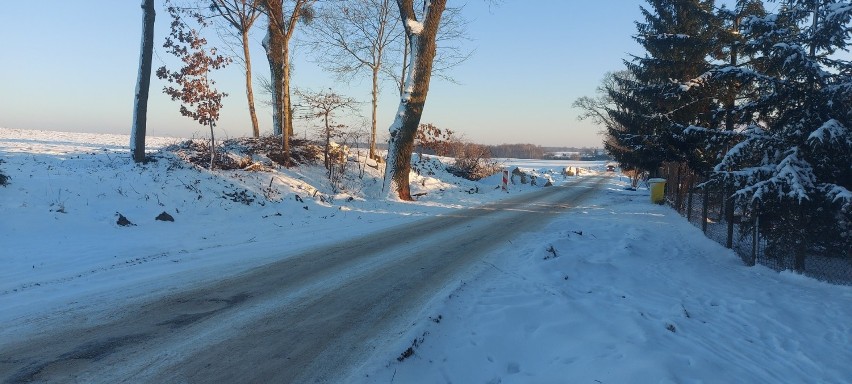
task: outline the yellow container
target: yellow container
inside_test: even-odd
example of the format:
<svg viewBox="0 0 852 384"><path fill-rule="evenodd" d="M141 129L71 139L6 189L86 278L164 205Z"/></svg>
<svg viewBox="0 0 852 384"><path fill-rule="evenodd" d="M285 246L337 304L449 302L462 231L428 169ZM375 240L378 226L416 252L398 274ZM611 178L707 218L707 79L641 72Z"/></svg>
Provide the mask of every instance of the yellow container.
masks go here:
<svg viewBox="0 0 852 384"><path fill-rule="evenodd" d="M650 185L651 194L650 195L652 203L659 204L663 204L665 200L665 187L666 179L658 178L653 178L648 180Z"/></svg>

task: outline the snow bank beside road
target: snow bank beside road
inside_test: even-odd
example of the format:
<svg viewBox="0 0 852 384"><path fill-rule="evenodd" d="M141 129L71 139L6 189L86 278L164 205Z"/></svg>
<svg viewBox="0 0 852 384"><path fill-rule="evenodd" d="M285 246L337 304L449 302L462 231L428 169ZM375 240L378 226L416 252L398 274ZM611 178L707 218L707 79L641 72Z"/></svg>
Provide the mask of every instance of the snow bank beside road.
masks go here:
<svg viewBox="0 0 852 384"><path fill-rule="evenodd" d="M606 194L549 224L544 231L522 235L485 262L479 279L462 283L460 289L434 308L388 354L381 350L352 378L363 383L533 383L726 382L760 383L801 382L846 383L852 375L852 349L848 348L852 338L852 288L830 285L788 273L780 274L763 267L745 267L734 253L705 238L699 230L685 222L675 211L648 203L648 191L628 191L615 178ZM412 356L396 360L417 339Z"/></svg>

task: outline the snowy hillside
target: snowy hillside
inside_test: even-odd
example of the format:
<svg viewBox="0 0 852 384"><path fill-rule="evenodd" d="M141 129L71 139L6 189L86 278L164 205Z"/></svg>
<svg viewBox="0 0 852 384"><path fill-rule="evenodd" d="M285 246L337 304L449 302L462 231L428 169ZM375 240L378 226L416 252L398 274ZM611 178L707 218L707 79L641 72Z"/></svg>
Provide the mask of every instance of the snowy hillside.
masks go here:
<svg viewBox="0 0 852 384"><path fill-rule="evenodd" d="M435 298L404 334L391 336L398 341L374 350L345 381L368 383L456 383L787 382L849 383L852 357L852 287L834 286L786 272L743 266L736 255L708 239L668 208L648 203L648 190L625 191L626 180L610 174L605 191L535 233L518 233L474 268L468 279L448 288L452 295ZM507 195L497 189L499 176L473 182L451 176L436 162L427 163L412 179L419 201L408 203L380 199L381 172L369 167L342 189L330 186L321 165L284 169L266 165L252 170L209 171L191 166L164 148L179 142L170 138L147 138L154 161L139 167L131 162L126 147L128 136L0 129L0 172L10 177L8 186L0 187L0 323L0 374L4 366L4 346L72 319L80 324L96 324L127 305L208 282L277 260L299 251L542 188L514 184ZM578 177L594 176L603 164L507 160L506 166L533 170L559 184L567 180L557 173L565 166L590 168ZM175 221L156 220L164 212ZM121 216L134 225L118 225Z"/></svg>

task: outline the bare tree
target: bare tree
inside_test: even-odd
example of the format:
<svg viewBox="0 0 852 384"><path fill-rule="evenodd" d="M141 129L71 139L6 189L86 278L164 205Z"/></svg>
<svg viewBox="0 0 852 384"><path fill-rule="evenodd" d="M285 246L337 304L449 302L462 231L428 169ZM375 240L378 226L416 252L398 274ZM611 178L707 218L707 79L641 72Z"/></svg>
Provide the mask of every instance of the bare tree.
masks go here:
<svg viewBox="0 0 852 384"><path fill-rule="evenodd" d="M241 42L242 50L242 60L244 64L246 83L246 94L254 138L260 136L259 125L255 108L254 95L252 80L252 69L249 45L249 33L254 23L260 15L259 8L259 0L212 0L212 9L227 22L230 27L237 30Z"/></svg>
<svg viewBox="0 0 852 384"><path fill-rule="evenodd" d="M461 45L462 41L470 40L467 30L468 21L461 15L462 7L447 7L442 15L439 29L436 39L436 53L432 66L433 75L450 82L456 83L455 79L450 75L450 70L470 58L474 51L465 48ZM408 43L404 43L401 52L402 56L399 62L394 61L392 65L386 66L385 73L395 81L400 94L404 94L404 87L405 75L408 69L410 51Z"/></svg>
<svg viewBox="0 0 852 384"><path fill-rule="evenodd" d="M365 159L369 157L362 156L361 151L360 144L365 136L369 134L366 129L368 123L364 122L356 127L355 129L351 129L343 133L342 141L341 144L349 147L354 147L356 151L356 155L358 174L358 179L363 179L366 172L367 160L362 161L361 159Z"/></svg>
<svg viewBox="0 0 852 384"><path fill-rule="evenodd" d="M619 79L633 79L630 72L622 70L617 72L609 72L605 73L600 85L596 89L596 96L583 96L577 99L573 102L572 106L581 110L581 113L577 116L578 120L584 120L588 119L597 125L604 126L604 133L606 128L615 127L618 123L613 120L606 111L609 109L616 108L616 104L611 95L612 91L620 89Z"/></svg>
<svg viewBox="0 0 852 384"><path fill-rule="evenodd" d="M424 108L432 73L433 63L436 53L436 39L440 24L442 14L446 6L446 0L434 0L425 2L422 22L418 20L414 8L413 0L397 0L401 20L404 25L407 44L411 53L405 76L405 85L396 117L389 130L390 134L387 165L385 172L385 185L390 193L395 193L401 200L412 200L409 177L414 140Z"/></svg>
<svg viewBox="0 0 852 384"><path fill-rule="evenodd" d="M625 132L627 128L613 118L612 111L628 112L623 106L615 101L613 95L630 91L623 85L628 81L636 81L631 71L622 70L614 72L607 72L601 80L601 84L597 87L595 96L584 96L575 100L572 106L581 109L578 120L588 119L603 128L600 132L604 137L603 141L606 151L611 155L619 158L620 167L626 175L630 177L634 188L638 186L639 179L645 174L632 160L629 155L633 150L631 144L622 141L620 133Z"/></svg>
<svg viewBox="0 0 852 384"><path fill-rule="evenodd" d="M210 170L214 167L215 151L215 137L214 130L222 104L222 100L227 94L218 92L213 86L216 82L209 78L210 71L223 68L230 62L229 58L218 54L216 48L207 48L207 40L201 36L199 30L209 25L204 17L196 11L174 7L167 1L167 10L172 18L170 35L166 39L164 48L183 62L183 67L173 71L164 66L160 67L157 71L158 78L166 80L170 84L162 90L173 99L181 102L180 111L183 116L190 117L197 122L210 128L211 139L210 148L211 153ZM197 29L190 27L185 21L182 15L187 15L195 20L199 27Z"/></svg>
<svg viewBox="0 0 852 384"><path fill-rule="evenodd" d="M315 92L296 90L296 94L311 111L310 117L315 118L321 118L324 124L322 130L325 143L324 148L324 162L326 169L331 170L331 160L329 155L330 151L332 137L336 135L342 126L334 123L333 118L333 113L348 109L353 110L357 105L357 101L353 98L342 96L329 89L328 91Z"/></svg>
<svg viewBox="0 0 852 384"><path fill-rule="evenodd" d="M344 0L322 9L312 29L313 35L309 43L323 67L344 80L348 80L365 72L369 73L372 81L371 96L371 133L369 147L369 157L377 160L376 145L377 110L380 78L386 58L401 39L402 35L399 20L390 0Z"/></svg>
<svg viewBox="0 0 852 384"><path fill-rule="evenodd" d="M152 67L152 63L154 32L155 12L153 0L143 0L141 6L143 10L143 29L140 53L140 59L134 103L133 124L131 132L130 149L135 162L145 162L145 145L147 112L147 108Z"/></svg>
<svg viewBox="0 0 852 384"><path fill-rule="evenodd" d="M288 4L292 2L292 8L285 10L285 0L262 0L261 7L266 14L268 19L267 34L263 41L269 63L273 88L273 133L282 135L282 147L284 154L286 167L290 165L290 153L289 140L293 133L291 96L290 95L290 73L291 69L290 54L290 44L299 19L309 21L313 16L312 4L317 0L287 0Z"/></svg>
<svg viewBox="0 0 852 384"><path fill-rule="evenodd" d="M451 143L453 154L455 161L452 166L448 167L448 171L458 176L471 180L479 180L499 172L500 168L497 161L493 160L490 150L487 146L458 140Z"/></svg>

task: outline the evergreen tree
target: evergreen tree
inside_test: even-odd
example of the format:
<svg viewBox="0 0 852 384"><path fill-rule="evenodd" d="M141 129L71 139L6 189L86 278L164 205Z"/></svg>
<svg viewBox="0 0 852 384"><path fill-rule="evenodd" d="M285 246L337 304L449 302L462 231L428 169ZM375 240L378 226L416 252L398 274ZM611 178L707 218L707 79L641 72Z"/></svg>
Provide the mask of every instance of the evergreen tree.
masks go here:
<svg viewBox="0 0 852 384"><path fill-rule="evenodd" d="M714 79L735 79L749 85L754 91L749 100L736 106L734 113L745 128L730 133L739 141L715 168L714 179L737 182L736 196L765 219L765 232L772 251L794 251L793 267L800 272L805 269L805 254L811 246L837 250L836 256L851 258L852 240L852 114L852 63L833 54L849 48L852 4L837 0L793 0L785 3L777 13L762 17L752 16L743 20L742 29L747 36L748 47L761 55L752 66L733 66L717 70Z"/></svg>
<svg viewBox="0 0 852 384"><path fill-rule="evenodd" d="M710 73L682 84L681 91L687 94L695 94L711 99L713 104L713 109L709 127L689 126L684 132L685 138L704 145L693 145L691 169L706 178L711 172L713 165L719 162L726 151L736 144L736 135L732 134L737 129L737 104L748 99L753 89L749 84L733 74L743 67L752 69L762 67L755 50L749 43L748 37L741 32L742 21L755 16L765 16L765 11L761 0L737 0L733 9L723 6L716 12L716 23L712 34L715 48L712 52L713 60ZM734 233L735 202L732 196L735 186L730 178L716 178L702 184L706 199L711 188L722 192L725 196L724 211L727 227L726 246L732 249Z"/></svg>
<svg viewBox="0 0 852 384"><path fill-rule="evenodd" d="M631 76L618 78L619 85L610 94L616 106L606 111L616 123L608 129L607 149L618 161L653 173L664 162L677 162L698 163L702 157L693 154L700 145L682 132L689 126L709 126L712 115L712 99L706 95L704 90L686 93L681 91L683 84L689 82L701 82L710 69L708 58L714 49L713 33L718 28L712 0L648 0L649 8L641 7L645 22L637 22L637 34L633 37L647 50L643 57L634 56L632 61L624 61Z"/></svg>

